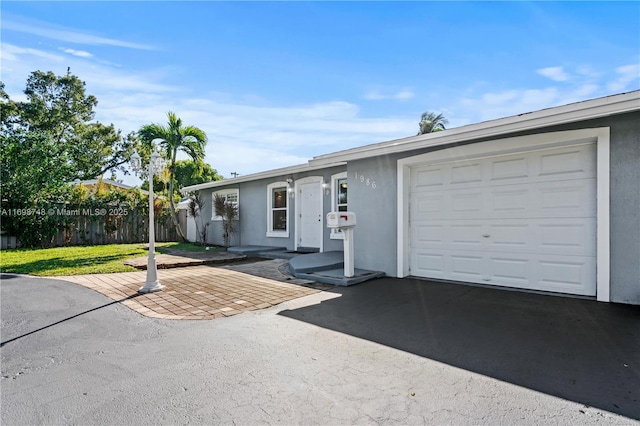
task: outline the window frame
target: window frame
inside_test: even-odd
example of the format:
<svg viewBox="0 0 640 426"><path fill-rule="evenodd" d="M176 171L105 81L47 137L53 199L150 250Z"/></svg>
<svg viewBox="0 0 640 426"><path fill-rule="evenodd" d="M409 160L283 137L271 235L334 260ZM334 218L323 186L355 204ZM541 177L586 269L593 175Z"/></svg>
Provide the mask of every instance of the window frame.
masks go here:
<svg viewBox="0 0 640 426"><path fill-rule="evenodd" d="M266 237L284 238L288 238L290 233L290 228L289 224L290 218L290 207L291 203L289 199L289 184L285 181L278 181L267 185L267 224ZM286 230L273 230L273 212L276 210L281 211L285 211L286 217ZM283 208L277 208L273 207L273 195L275 189L285 188L286 206Z"/></svg>
<svg viewBox="0 0 640 426"><path fill-rule="evenodd" d="M339 192L338 189L338 184L340 180L344 179L348 179L348 172L345 171L331 176L331 211L334 212L338 211L339 204L338 201ZM344 235L341 230L337 229L331 229L330 235L330 239L337 239L342 240L344 239ZM347 201L346 205L348 210L348 194L347 197ZM348 185L347 190L348 192ZM344 203L341 204L344 205Z"/></svg>

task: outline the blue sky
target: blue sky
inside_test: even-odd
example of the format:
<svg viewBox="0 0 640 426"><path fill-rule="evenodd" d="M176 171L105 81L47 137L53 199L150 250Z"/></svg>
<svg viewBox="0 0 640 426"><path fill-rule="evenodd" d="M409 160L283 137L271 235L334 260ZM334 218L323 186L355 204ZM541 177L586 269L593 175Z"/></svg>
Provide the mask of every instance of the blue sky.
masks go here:
<svg viewBox="0 0 640 426"><path fill-rule="evenodd" d="M228 178L231 172L245 174L302 163L313 156L416 134L420 114L425 111L444 112L450 128L592 98L640 89L640 2L157 2L1 2L1 74L9 95L20 100L28 75L37 69L63 75L68 67L87 84L87 93L97 96L96 120L113 124L127 133L149 123L166 123L166 111L174 111L188 124L202 128L209 137L206 161ZM135 184L138 180L127 177L124 181Z"/></svg>

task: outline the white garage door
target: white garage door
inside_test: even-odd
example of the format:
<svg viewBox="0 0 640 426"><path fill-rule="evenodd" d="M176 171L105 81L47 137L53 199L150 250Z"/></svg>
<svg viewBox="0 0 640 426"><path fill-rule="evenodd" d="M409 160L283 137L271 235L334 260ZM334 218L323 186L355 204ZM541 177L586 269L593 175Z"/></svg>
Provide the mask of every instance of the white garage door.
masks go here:
<svg viewBox="0 0 640 426"><path fill-rule="evenodd" d="M596 167L595 144L589 144L463 161L411 166L409 216L410 250L410 274L416 276L585 295L596 295Z"/></svg>

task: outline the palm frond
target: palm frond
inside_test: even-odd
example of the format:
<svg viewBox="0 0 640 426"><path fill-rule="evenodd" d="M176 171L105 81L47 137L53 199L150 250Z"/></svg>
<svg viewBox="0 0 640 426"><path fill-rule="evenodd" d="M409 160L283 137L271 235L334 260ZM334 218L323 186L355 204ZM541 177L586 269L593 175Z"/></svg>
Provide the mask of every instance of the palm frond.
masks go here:
<svg viewBox="0 0 640 426"><path fill-rule="evenodd" d="M436 114L432 112L423 112L419 124L419 130L418 135L423 134L446 130L446 125L448 124L448 120L444 116L442 113Z"/></svg>
<svg viewBox="0 0 640 426"><path fill-rule="evenodd" d="M214 194L214 198L213 205L216 217L217 216L223 217L225 216L226 204L226 199L225 197L218 194Z"/></svg>

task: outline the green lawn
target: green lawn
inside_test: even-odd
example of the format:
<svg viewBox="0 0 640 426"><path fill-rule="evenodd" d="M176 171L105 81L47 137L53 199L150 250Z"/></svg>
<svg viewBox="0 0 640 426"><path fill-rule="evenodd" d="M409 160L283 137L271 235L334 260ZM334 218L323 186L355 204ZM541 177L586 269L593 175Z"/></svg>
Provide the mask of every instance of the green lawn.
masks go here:
<svg viewBox="0 0 640 426"><path fill-rule="evenodd" d="M0 272L27 274L39 276L54 276L122 272L137 271L137 269L123 264L123 260L138 257L147 256L148 252L143 244L122 244L87 246L64 247L44 249L24 249L4 250L0 251ZM204 251L205 248L194 244L184 243L156 243L157 251L161 253L167 248L190 251Z"/></svg>

